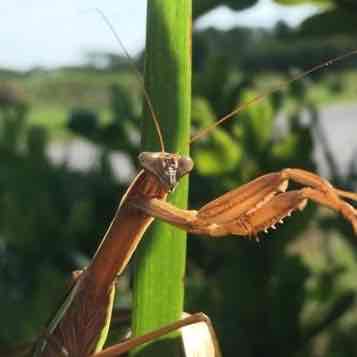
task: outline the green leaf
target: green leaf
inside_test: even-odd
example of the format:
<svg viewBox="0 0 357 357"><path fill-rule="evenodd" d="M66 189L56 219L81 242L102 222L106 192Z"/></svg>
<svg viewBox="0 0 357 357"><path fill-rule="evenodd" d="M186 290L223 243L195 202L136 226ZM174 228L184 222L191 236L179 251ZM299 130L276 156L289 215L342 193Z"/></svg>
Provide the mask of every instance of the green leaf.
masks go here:
<svg viewBox="0 0 357 357"><path fill-rule="evenodd" d="M216 127L206 137L196 143L193 155L196 170L203 175L220 175L234 170L241 159L242 156L240 144L235 141L234 138L221 127ZM216 119L210 105L206 99L202 98L196 98L192 104L192 118L193 122L199 124L199 128L204 128L213 123Z"/></svg>
<svg viewBox="0 0 357 357"><path fill-rule="evenodd" d="M257 0L229 0L225 1L217 0L195 0L193 3L193 17L196 18L210 11L219 6L225 5L232 9L232 10L239 11L243 10L254 5L259 1Z"/></svg>
<svg viewBox="0 0 357 357"><path fill-rule="evenodd" d="M254 154L258 155L265 151L267 145L269 145L272 135L274 120L274 114L272 106L269 101L266 100L250 106L241 115L241 120L237 124L238 128L240 126L244 127L243 134L243 140L245 149ZM259 94L251 90L246 90L242 95L242 102L245 103L250 101Z"/></svg>
<svg viewBox="0 0 357 357"><path fill-rule="evenodd" d="M148 1L147 42L145 70L145 82L163 133L166 151L188 154L191 99L191 0L174 1L158 0ZM133 330L135 335L140 335L181 318L183 306L183 283L185 267L186 241L184 232L169 225L157 221L146 234L137 254L136 267L134 282ZM181 347L176 343L169 343L167 338L164 343L158 343L145 348L141 347L131 353L136 356L177 356ZM150 113L146 113L143 125L143 151L160 151L158 138ZM180 182L176 190L169 198L170 202L179 207L186 207L188 192L188 177Z"/></svg>
<svg viewBox="0 0 357 357"><path fill-rule="evenodd" d="M357 3L354 10L356 11L352 11L345 9L339 8L328 11L312 16L306 20L301 24L301 28L300 33L303 35L312 36L324 36L351 35L357 32L357 19L356 15L357 7Z"/></svg>

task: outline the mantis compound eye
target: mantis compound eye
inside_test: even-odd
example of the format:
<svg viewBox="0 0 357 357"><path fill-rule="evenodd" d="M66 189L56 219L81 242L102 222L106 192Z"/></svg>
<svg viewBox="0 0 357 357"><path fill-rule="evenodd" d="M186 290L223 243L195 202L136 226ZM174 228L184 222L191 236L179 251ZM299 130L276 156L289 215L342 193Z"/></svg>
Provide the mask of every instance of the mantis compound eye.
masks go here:
<svg viewBox="0 0 357 357"><path fill-rule="evenodd" d="M144 152L139 155L139 159L140 163L143 168L156 176L160 181L163 184L167 187L169 191L173 191L177 184L179 179L191 171L193 167L193 162L191 158L183 156L177 154L173 154L162 152Z"/></svg>

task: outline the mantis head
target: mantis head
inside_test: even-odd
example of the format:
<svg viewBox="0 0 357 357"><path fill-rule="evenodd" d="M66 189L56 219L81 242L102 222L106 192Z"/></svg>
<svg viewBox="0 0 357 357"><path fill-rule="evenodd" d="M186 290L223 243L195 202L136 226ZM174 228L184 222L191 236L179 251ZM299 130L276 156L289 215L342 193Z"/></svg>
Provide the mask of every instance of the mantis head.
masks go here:
<svg viewBox="0 0 357 357"><path fill-rule="evenodd" d="M186 156L181 156L181 155L163 152L142 152L138 158L140 163L143 168L153 174L159 179L161 183L167 187L170 192L172 192L177 184L180 178L187 174L192 170L193 166L193 162L191 158Z"/></svg>

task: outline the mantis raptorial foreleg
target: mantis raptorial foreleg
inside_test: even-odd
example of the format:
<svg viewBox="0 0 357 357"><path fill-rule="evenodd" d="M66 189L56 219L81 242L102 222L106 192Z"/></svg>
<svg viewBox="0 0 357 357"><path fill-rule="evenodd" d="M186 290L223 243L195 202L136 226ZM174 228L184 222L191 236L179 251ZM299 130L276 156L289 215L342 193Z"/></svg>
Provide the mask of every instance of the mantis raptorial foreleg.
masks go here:
<svg viewBox="0 0 357 357"><path fill-rule="evenodd" d="M154 340L184 327L202 322L207 326L209 333L212 346L207 348L209 352L198 354L196 350L195 356L211 356L220 357L221 355L216 335L210 319L204 313L195 313L175 322L162 327L161 328L143 335L135 337L129 339L95 354L91 355L91 357L114 357L127 352L130 350L143 344ZM192 355L188 353L188 357ZM212 347L213 351L210 350Z"/></svg>
<svg viewBox="0 0 357 357"><path fill-rule="evenodd" d="M284 218L288 216L297 209L302 210L309 200L328 207L341 213L353 226L354 232L357 233L357 212L355 208L343 200L342 197L357 200L357 194L344 191L334 188L329 182L317 175L301 169L285 169L279 172L264 175L238 188L227 193L207 204L198 211L179 209L168 203L157 199L143 199L139 197L128 203L155 217L159 218L193 233L215 236L222 236L230 234L245 236L254 236L261 231L266 231L270 228L276 229L276 223L282 223ZM289 179L308 187L286 192Z"/></svg>
<svg viewBox="0 0 357 357"><path fill-rule="evenodd" d="M186 350L185 338L183 335L183 348L185 348L185 356L189 357L193 355L198 356L205 356L220 357L221 355L217 337L211 321L208 316L202 313L194 313L196 314L189 315L179 320L143 335L130 338L117 344L107 348L103 351L92 354L90 357L114 357L125 353L134 348L157 339L170 333L188 326L203 323L206 327L208 331L205 345L201 334L199 337L199 346L197 351L197 341L195 342L196 349L190 349ZM51 350L55 351L58 357L70 357L69 352L57 341L55 337L49 334L46 334L40 338L47 340Z"/></svg>

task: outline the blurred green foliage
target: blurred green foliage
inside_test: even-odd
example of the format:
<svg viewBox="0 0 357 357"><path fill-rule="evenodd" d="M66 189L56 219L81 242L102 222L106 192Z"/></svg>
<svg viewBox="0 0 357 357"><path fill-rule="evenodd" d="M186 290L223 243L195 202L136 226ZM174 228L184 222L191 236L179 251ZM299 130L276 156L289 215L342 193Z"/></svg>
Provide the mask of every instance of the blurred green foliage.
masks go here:
<svg viewBox="0 0 357 357"><path fill-rule="evenodd" d="M265 355L285 356L290 355L313 355L315 346L311 341L339 321L349 312L352 317L356 285L349 283L337 290L338 281L348 274L352 274L356 266L355 262L347 268L344 264L340 265L338 256L329 255L331 266L325 265L321 276L314 275L313 267L316 262L305 260L306 249L291 248L305 243L298 243L304 235L322 237L327 235L325 227L329 227L329 232L338 230L337 225L327 224L313 206L309 206L279 229L274 238L258 249L255 243L228 238L213 242L192 241L193 272L190 280L188 306L193 310L201 309L208 313L216 323L224 355L260 356ZM197 207L238 184L242 184L266 172L279 170L285 167L300 167L316 172L316 166L312 157L314 143L313 134L318 128L319 119L309 94L310 80L302 80L291 85L284 94L276 94L262 102L255 104L214 132L193 147L192 154L196 163L196 171L192 176L191 206ZM216 118L235 107L234 102L245 103L258 94L256 87L260 87L262 83L247 80L239 72L240 68L221 65L217 75L217 66L209 65L215 62L209 57L206 62L208 67L201 66L205 81L212 77L211 85L205 85L201 91L201 76L197 76L196 95L202 95L193 108L193 118L199 126L207 126ZM281 108L286 108L284 130L278 122L278 114ZM323 229L317 233L309 233L311 224ZM346 180L338 183L352 186L352 180ZM215 97L217 92L224 93L224 99ZM338 231L347 233L347 224ZM226 159L233 158L229 165L225 165ZM322 355L326 356L330 352L327 347ZM323 285L322 276L330 285ZM214 179L214 184L208 184L208 176L210 181ZM316 294L323 294L323 298L317 298ZM218 78L231 80L219 82ZM349 246L345 246L346 251L340 254L346 254ZM351 230L347 235L352 239ZM201 176L207 176L207 180L203 180ZM329 244L330 240L320 245ZM205 118L200 117L205 112Z"/></svg>
<svg viewBox="0 0 357 357"><path fill-rule="evenodd" d="M75 172L65 164L56 166L47 157L48 142L45 130L39 126L27 126L27 112L28 104L14 98L10 105L1 107L0 150L1 163L0 188L1 226L0 313L6 328L1 330L1 344L12 344L25 338L34 337L42 330L56 304L62 300L65 283L69 278L72 270L83 266L93 252L93 244L97 244L97 237L101 236L110 219L117 202L116 198L122 193L125 187L118 184L114 179L106 156L103 156L96 166L87 173Z"/></svg>
<svg viewBox="0 0 357 357"><path fill-rule="evenodd" d="M127 62L120 57L111 55L108 68L63 69L53 73L40 72L23 75L1 72L0 109L0 152L2 164L0 178L0 313L4 327L0 332L0 345L11 345L36 336L63 295L66 280L72 270L85 266L102 236L127 183L119 182L114 175L109 160L109 152L121 151L135 168L139 148L140 88L128 71ZM353 356L357 354L357 344L354 336L357 330L356 302L357 246L350 226L338 216L309 205L303 212L295 215L276 232L259 236L261 243L229 237L218 240L190 237L186 300L187 311L204 311L211 317L217 330L224 356ZM356 190L357 173L352 162L346 175L342 176L322 129L317 104L338 98L352 98L356 91L356 60L351 59L293 84L283 93L275 93L265 100L252 106L191 146L196 168L191 176L190 207L196 208L221 194L262 174L288 167L297 167L317 171L312 153L317 141L322 146L333 182L344 188ZM291 75L292 70L307 68L356 47L355 32L337 31L330 35L331 26L320 26L324 31L314 32L307 19L300 29L294 30L281 23L272 31L241 28L224 31L209 29L194 34L193 47L194 73L192 115L194 131L207 126L237 106ZM95 144L100 153L98 162L87 172L74 171L67 163L56 165L48 158L48 148L59 129L66 132L66 141L75 135ZM47 123L45 128L33 124L51 120L58 107L61 112L55 130ZM10 78L17 87L23 87L26 96L2 83ZM346 24L332 11L315 17L331 16L344 28ZM35 116L38 108L52 115L39 121ZM200 4L210 8L219 2Z"/></svg>
<svg viewBox="0 0 357 357"><path fill-rule="evenodd" d="M192 15L193 13L193 18L197 18L202 15L208 12L218 6L223 5L227 6L228 7L233 10L240 11L238 10L243 10L252 6L256 4L258 0L228 0L224 1L218 0L195 0L193 3L193 8Z"/></svg>

